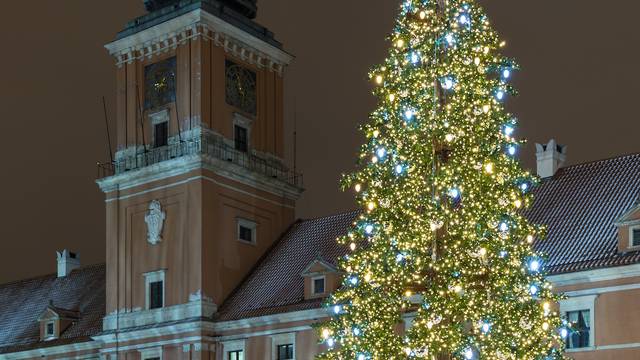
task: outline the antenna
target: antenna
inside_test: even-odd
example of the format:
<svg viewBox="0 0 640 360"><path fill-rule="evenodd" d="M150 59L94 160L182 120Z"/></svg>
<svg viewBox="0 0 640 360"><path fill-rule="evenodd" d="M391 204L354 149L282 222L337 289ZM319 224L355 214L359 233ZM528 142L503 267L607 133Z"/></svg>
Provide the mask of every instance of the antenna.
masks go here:
<svg viewBox="0 0 640 360"><path fill-rule="evenodd" d="M114 164L113 152L112 151L110 134L106 104L106 101L104 95L102 98L104 112L104 116L106 129L108 143L108 147L111 163Z"/></svg>
<svg viewBox="0 0 640 360"><path fill-rule="evenodd" d="M140 117L140 121L142 133L142 138L144 151L146 154L147 150L144 127L144 121L142 107L140 99L140 95L139 88L138 84L136 84L136 92L138 107L138 112Z"/></svg>

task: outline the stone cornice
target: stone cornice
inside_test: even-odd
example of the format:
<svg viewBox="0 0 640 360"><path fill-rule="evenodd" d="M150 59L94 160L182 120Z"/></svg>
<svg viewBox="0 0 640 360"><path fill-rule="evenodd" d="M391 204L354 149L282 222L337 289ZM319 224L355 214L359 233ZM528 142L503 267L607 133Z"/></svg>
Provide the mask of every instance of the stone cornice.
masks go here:
<svg viewBox="0 0 640 360"><path fill-rule="evenodd" d="M129 64L174 49L192 39L202 38L224 48L226 52L231 54L259 68L266 68L281 75L285 66L293 60L293 56L282 50L250 34L201 9L197 9L190 12L150 28L112 42L105 46L109 53L116 58L117 65Z"/></svg>

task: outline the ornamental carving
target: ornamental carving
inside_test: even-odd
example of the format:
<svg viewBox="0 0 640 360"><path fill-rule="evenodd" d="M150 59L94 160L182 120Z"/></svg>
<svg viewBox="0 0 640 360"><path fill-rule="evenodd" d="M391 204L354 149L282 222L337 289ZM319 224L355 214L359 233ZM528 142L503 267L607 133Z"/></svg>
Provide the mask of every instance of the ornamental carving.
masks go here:
<svg viewBox="0 0 640 360"><path fill-rule="evenodd" d="M158 200L153 200L149 205L149 207L144 219L147 225L147 240L150 244L155 245L162 241L161 236L165 218L166 218L166 213L162 211L161 204Z"/></svg>

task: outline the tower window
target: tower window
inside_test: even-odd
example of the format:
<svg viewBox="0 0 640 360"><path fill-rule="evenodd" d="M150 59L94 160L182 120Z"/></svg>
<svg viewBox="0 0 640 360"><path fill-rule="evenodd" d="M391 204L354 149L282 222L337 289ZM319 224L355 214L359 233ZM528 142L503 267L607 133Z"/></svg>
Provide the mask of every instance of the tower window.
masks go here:
<svg viewBox="0 0 640 360"><path fill-rule="evenodd" d="M154 144L153 142L154 147L159 147L168 145L168 122L164 121L166 122L161 122L154 125Z"/></svg>
<svg viewBox="0 0 640 360"><path fill-rule="evenodd" d="M312 279L312 292L314 295L318 295L326 293L325 292L325 283L326 279L325 276L319 276L321 277L316 277Z"/></svg>
<svg viewBox="0 0 640 360"><path fill-rule="evenodd" d="M277 345L277 360L293 360L294 358L294 348L293 344L285 344L281 345Z"/></svg>
<svg viewBox="0 0 640 360"><path fill-rule="evenodd" d="M235 149L242 152L248 152L248 133L247 129L243 127L238 125L234 125L234 133Z"/></svg>
<svg viewBox="0 0 640 360"><path fill-rule="evenodd" d="M248 220L239 218L237 221L237 239L242 242L253 244L257 243L256 242L256 233L257 225L255 222Z"/></svg>
<svg viewBox="0 0 640 360"><path fill-rule="evenodd" d="M248 114L256 115L257 111L257 97L256 86L257 78L256 73L246 68L231 61L227 60L225 65L226 89L225 99L228 104Z"/></svg>
<svg viewBox="0 0 640 360"><path fill-rule="evenodd" d="M163 281L157 281L149 284L150 293L149 296L150 301L149 305L149 309L155 309L163 307Z"/></svg>
<svg viewBox="0 0 640 360"><path fill-rule="evenodd" d="M144 274L145 278L146 304L146 309L150 310L155 309L161 308L165 306L165 270L156 271Z"/></svg>

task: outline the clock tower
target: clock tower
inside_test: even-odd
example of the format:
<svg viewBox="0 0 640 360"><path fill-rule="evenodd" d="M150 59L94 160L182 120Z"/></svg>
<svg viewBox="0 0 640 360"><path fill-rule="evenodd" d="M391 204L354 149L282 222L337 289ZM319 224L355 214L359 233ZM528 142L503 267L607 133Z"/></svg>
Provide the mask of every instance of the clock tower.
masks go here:
<svg viewBox="0 0 640 360"><path fill-rule="evenodd" d="M201 334L206 331L207 319L213 319L218 308L272 244L294 221L295 202L302 191L301 177L288 169L284 162L283 105L283 77L285 68L292 59L270 31L254 22L257 0L143 0L148 13L130 22L106 48L115 60L117 71L117 150L112 163L102 165L98 185L106 196L106 228L107 296L104 331L114 335L106 340L105 354L129 356L126 352L127 341L157 341L159 335L179 338L178 328ZM208 349L214 345L199 340L196 344L181 344ZM142 328L154 328L148 335L128 335Z"/></svg>

